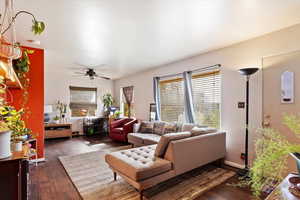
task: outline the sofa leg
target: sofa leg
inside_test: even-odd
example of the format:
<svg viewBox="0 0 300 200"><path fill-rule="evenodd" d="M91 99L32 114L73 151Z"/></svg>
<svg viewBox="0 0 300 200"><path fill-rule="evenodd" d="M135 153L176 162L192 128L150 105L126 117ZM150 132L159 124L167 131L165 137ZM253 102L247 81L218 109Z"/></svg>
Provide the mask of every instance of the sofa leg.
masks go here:
<svg viewBox="0 0 300 200"><path fill-rule="evenodd" d="M117 173L115 172L113 172L114 177L114 181L118 180L117 179Z"/></svg>

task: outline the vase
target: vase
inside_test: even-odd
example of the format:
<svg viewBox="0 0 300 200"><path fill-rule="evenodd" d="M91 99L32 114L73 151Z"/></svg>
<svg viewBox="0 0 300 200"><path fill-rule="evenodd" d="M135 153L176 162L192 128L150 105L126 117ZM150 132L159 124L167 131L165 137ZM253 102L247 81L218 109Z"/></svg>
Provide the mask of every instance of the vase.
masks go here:
<svg viewBox="0 0 300 200"><path fill-rule="evenodd" d="M23 150L23 145L22 141L16 141L18 142L13 142L12 144L13 148L12 146L14 152L19 152Z"/></svg>
<svg viewBox="0 0 300 200"><path fill-rule="evenodd" d="M11 131L3 131L5 132L0 132L0 159L3 159L11 156L11 141L10 143L11 137Z"/></svg>
<svg viewBox="0 0 300 200"><path fill-rule="evenodd" d="M291 154L294 159L295 159L298 172L299 176L300 174L300 153L293 153Z"/></svg>

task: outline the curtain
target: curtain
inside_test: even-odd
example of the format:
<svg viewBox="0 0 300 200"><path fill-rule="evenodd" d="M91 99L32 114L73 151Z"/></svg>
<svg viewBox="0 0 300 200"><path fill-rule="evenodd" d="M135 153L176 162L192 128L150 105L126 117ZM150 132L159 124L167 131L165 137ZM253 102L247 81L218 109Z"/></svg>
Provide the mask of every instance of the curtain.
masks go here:
<svg viewBox="0 0 300 200"><path fill-rule="evenodd" d="M188 123L195 123L195 114L193 100L192 83L192 72L190 71L186 71L183 73L184 91L184 104L185 118Z"/></svg>
<svg viewBox="0 0 300 200"><path fill-rule="evenodd" d="M159 84L160 78L158 77L154 77L153 80L153 87L154 101L156 105L156 115L155 120L156 120L160 121L161 119L161 113L160 106L161 108L160 101L160 91Z"/></svg>
<svg viewBox="0 0 300 200"><path fill-rule="evenodd" d="M125 100L128 105L128 118L132 117L131 116L131 106L133 99L133 88L135 87L131 86L127 86L129 87L123 87L123 92L125 99Z"/></svg>

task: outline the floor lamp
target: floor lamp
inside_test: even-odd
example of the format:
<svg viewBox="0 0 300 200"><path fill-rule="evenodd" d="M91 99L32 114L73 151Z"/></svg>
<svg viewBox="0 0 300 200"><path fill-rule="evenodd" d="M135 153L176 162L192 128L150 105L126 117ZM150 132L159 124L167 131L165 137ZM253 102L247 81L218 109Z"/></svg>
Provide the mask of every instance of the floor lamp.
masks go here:
<svg viewBox="0 0 300 200"><path fill-rule="evenodd" d="M239 171L238 173L240 176L247 177L248 171L249 171L248 164L248 134L249 116L249 80L251 75L255 73L260 69L257 68L244 68L238 70L240 74L246 76L246 124L245 147L245 168Z"/></svg>

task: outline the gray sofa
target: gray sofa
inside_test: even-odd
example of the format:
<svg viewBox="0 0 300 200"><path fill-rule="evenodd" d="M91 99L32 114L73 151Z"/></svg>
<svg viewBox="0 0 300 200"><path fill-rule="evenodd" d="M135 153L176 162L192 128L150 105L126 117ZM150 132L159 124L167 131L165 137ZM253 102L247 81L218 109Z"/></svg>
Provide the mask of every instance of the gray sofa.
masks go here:
<svg viewBox="0 0 300 200"><path fill-rule="evenodd" d="M152 132L146 133L145 132L141 133L140 130L141 122L139 123L134 124L133 133L129 133L127 136L128 140L128 143L132 144L133 147L137 147L142 146L156 144L158 143L161 137L161 136L165 134L164 131L163 131L159 133L154 130ZM182 123L184 124L177 123L176 125L177 127L175 132L184 132L186 131L191 132L191 130L195 127L204 128L202 129L207 129L207 132L215 132L218 130L210 128L206 126L201 126L194 124L186 123ZM157 123L163 123L167 124L169 122L165 122L159 121L161 122L153 122L154 124Z"/></svg>
<svg viewBox="0 0 300 200"><path fill-rule="evenodd" d="M139 134L144 134L146 133L133 134L130 141L134 145L139 147L106 154L105 159L107 163L113 171L115 181L118 174L124 178L127 182L137 189L140 193L140 199L143 199L143 191L148 188L155 186L157 184L186 172L217 160L223 160L226 153L226 132L219 131L212 133L204 132L204 130L198 129L196 133L195 130L186 131L186 129L182 127L179 133L169 133L159 136L160 138L157 144L144 146L151 142L156 142L158 137L153 135L143 136ZM185 133L181 131L185 129Z"/></svg>

